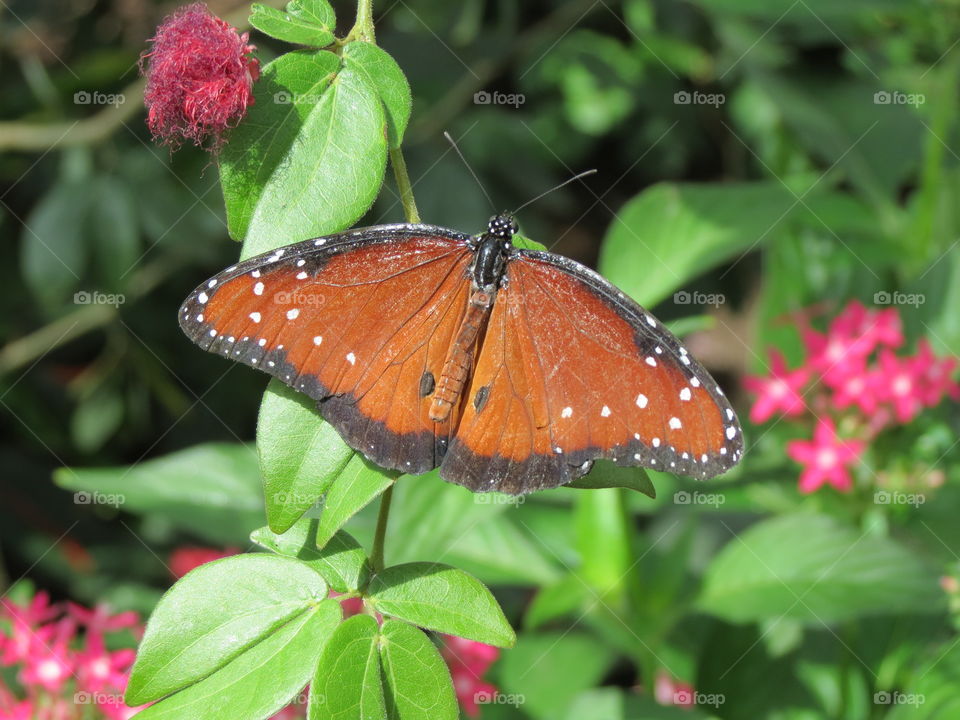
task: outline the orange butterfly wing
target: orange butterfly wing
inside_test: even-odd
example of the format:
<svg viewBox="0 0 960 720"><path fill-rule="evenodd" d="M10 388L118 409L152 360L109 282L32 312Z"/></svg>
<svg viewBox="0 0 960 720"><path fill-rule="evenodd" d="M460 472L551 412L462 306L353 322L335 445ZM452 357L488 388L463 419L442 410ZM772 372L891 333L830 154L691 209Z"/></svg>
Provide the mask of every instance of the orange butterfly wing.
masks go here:
<svg viewBox="0 0 960 720"><path fill-rule="evenodd" d="M713 379L657 320L600 276L577 263L549 253L521 251L507 264L506 281L499 290L464 401L461 420L440 469L443 478L480 491L494 490L519 493L566 484L587 472L595 458L607 458L624 465L636 465L705 478L724 472L738 461L742 452L742 433L732 409Z"/></svg>
<svg viewBox="0 0 960 720"><path fill-rule="evenodd" d="M199 287L182 305L180 320L186 334L205 349L258 368L318 401L321 414L336 427L349 445L383 467L419 474L440 463L453 429L451 422L436 423L428 418L430 379L439 378L448 349L464 315L470 288L467 272L472 255L467 236L428 226L397 225L356 231L291 245L235 265Z"/></svg>

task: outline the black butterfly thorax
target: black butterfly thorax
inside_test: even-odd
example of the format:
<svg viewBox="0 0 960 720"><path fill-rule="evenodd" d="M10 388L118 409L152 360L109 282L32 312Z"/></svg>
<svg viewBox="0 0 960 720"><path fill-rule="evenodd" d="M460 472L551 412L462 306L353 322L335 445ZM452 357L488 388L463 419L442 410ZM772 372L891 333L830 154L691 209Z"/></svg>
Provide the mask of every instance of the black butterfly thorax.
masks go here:
<svg viewBox="0 0 960 720"><path fill-rule="evenodd" d="M510 213L503 213L490 219L487 232L477 237L475 248L475 255L471 270L474 290L481 290L492 293L498 288L503 278L510 255L515 251L512 244L512 237L517 231L517 224Z"/></svg>

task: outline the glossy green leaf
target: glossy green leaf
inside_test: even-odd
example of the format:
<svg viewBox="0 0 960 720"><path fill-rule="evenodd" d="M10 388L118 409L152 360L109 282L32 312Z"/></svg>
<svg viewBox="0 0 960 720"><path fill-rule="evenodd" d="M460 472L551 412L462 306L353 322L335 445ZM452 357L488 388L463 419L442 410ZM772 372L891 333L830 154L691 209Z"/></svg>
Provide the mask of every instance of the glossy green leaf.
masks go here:
<svg viewBox="0 0 960 720"><path fill-rule="evenodd" d="M368 504L395 481L389 472L375 466L359 454L354 454L350 461L330 487L325 497L317 529L316 542L318 547L324 547L352 516Z"/></svg>
<svg viewBox="0 0 960 720"><path fill-rule="evenodd" d="M379 612L433 630L501 647L512 647L516 637L496 600L487 588L475 578L461 570L442 564L419 562L390 567L375 575L370 584L368 594Z"/></svg>
<svg viewBox="0 0 960 720"><path fill-rule="evenodd" d="M319 498L346 467L354 453L343 441L335 429L320 417L314 400L282 383L276 379L272 379L265 393L258 420L257 439L269 525L274 532L281 533L291 527Z"/></svg>
<svg viewBox="0 0 960 720"><path fill-rule="evenodd" d="M400 146L409 120L412 108L412 99L410 87L405 75L394 59L380 47L367 42L349 42L343 49L344 66L352 68L364 77L370 86L375 88L383 104L386 114L389 147L395 148Z"/></svg>
<svg viewBox="0 0 960 720"><path fill-rule="evenodd" d="M332 600L325 600L290 621L261 642L251 647L209 677L149 707L136 716L141 720L264 720L282 709L310 680L321 652L341 617L340 605Z"/></svg>
<svg viewBox="0 0 960 720"><path fill-rule="evenodd" d="M422 631L408 624L393 620L385 620L381 632L382 636L380 652L383 669L384 691L388 715L393 720L458 720L459 710L449 670L436 647Z"/></svg>
<svg viewBox="0 0 960 720"><path fill-rule="evenodd" d="M131 466L100 468L61 468L54 472L54 481L63 488L91 494L86 503L94 503L98 497L114 498L125 511L155 515L208 540L222 545L243 542L251 530L263 524L263 504L260 477L254 449L240 444L218 444L199 445Z"/></svg>
<svg viewBox="0 0 960 720"><path fill-rule="evenodd" d="M386 720L387 716L381 679L381 669L378 643L380 630L375 619L368 615L355 615L340 624L325 647L312 682L308 716L308 720L345 720L349 718L361 718L365 720Z"/></svg>
<svg viewBox="0 0 960 720"><path fill-rule="evenodd" d="M317 549L316 534L319 522L317 518L302 518L283 534L273 533L267 526L251 533L251 541L277 553L298 559L308 565L322 575L333 590L344 593L364 588L369 578L370 568L365 551L353 537L344 531L338 531L322 549Z"/></svg>
<svg viewBox="0 0 960 720"><path fill-rule="evenodd" d="M310 23L316 26L334 29L336 25L335 11L327 0L291 0L286 7L286 12L301 21Z"/></svg>
<svg viewBox="0 0 960 720"><path fill-rule="evenodd" d="M596 489L620 487L636 491L655 499L656 491L646 472L641 468L620 466L608 461L598 460L588 474L567 485L567 487L582 489Z"/></svg>
<svg viewBox="0 0 960 720"><path fill-rule="evenodd" d="M651 307L697 276L740 253L774 240L783 229L790 209L796 205L795 198L778 181L713 185L663 183L648 188L626 204L618 213L604 239L598 266L602 274L641 304Z"/></svg>
<svg viewBox="0 0 960 720"><path fill-rule="evenodd" d="M937 573L923 564L913 553L891 539L845 525L827 515L793 514L765 520L734 536L709 565L698 604L700 609L733 622L747 622L784 617L815 624L834 622L860 616L883 613L934 613L943 611L945 599L937 584Z"/></svg>
<svg viewBox="0 0 960 720"><path fill-rule="evenodd" d="M376 90L354 68L342 67L340 57L325 51L299 51L285 54L266 66L255 88L256 103L233 133L221 156L220 168L230 231L235 238L244 240L243 257L249 257L289 243L347 228L367 211L380 189L386 161L385 114Z"/></svg>
<svg viewBox="0 0 960 720"><path fill-rule="evenodd" d="M152 701L193 684L210 675L247 649L313 608L328 595L327 586L319 574L299 562L269 554L253 554L230 557L202 565L186 575L165 594L151 616L132 671L127 689L127 700L136 705Z"/></svg>
<svg viewBox="0 0 960 720"><path fill-rule="evenodd" d="M251 25L258 30L269 36L292 43L322 48L331 44L334 39L333 31L335 28L333 24L322 25L314 22L312 18L294 15L260 3L254 3L251 8L251 13L249 19Z"/></svg>

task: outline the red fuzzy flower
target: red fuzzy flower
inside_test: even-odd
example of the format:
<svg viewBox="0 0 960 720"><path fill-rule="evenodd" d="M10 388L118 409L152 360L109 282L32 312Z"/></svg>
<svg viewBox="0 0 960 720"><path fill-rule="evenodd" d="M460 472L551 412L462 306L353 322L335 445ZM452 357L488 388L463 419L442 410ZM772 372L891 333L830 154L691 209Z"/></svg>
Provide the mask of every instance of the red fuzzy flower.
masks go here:
<svg viewBox="0 0 960 720"><path fill-rule="evenodd" d="M222 145L224 132L239 121L253 102L253 83L259 76L259 61L249 55L255 48L247 43L248 35L240 33L224 21L211 14L203 4L194 4L180 8L162 23L152 41L152 49L141 57L142 70L146 77L145 103L148 109L148 126L155 137L174 147L186 139L199 146L212 138L208 148L215 151Z"/></svg>

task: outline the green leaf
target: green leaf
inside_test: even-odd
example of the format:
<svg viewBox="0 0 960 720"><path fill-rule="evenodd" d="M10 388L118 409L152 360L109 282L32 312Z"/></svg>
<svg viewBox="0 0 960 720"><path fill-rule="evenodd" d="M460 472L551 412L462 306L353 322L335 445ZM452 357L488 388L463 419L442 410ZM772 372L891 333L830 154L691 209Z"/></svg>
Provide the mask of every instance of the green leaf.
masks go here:
<svg viewBox="0 0 960 720"><path fill-rule="evenodd" d="M525 714L534 718L561 718L566 716L568 709L578 694L597 685L615 658L614 654L595 639L577 631L562 633L525 633L521 635L515 648L502 656L498 670L498 684L502 693L523 700L522 708Z"/></svg>
<svg viewBox="0 0 960 720"><path fill-rule="evenodd" d="M332 600L325 600L292 620L261 642L248 649L215 673L200 682L149 707L136 716L140 720L261 720L270 717L284 707L310 680L321 652L341 617L340 605Z"/></svg>
<svg viewBox="0 0 960 720"><path fill-rule="evenodd" d="M884 613L942 613L945 602L943 593L938 590L936 572L924 566L914 554L893 540L847 526L828 516L807 514L794 514L762 521L731 539L709 565L698 604L700 609L733 622L748 622L784 617L810 623L829 623L865 615Z"/></svg>
<svg viewBox="0 0 960 720"><path fill-rule="evenodd" d="M396 480L388 472L374 465L357 452L334 482L326 494L317 530L316 542L318 547L324 547L345 524L354 515L390 486Z"/></svg>
<svg viewBox="0 0 960 720"><path fill-rule="evenodd" d="M99 389L79 402L70 422L72 438L77 447L84 452L92 452L100 449L117 431L122 424L125 409L122 395L113 388L105 387Z"/></svg>
<svg viewBox="0 0 960 720"><path fill-rule="evenodd" d="M322 549L317 549L316 536L319 521L314 518L302 518L283 534L275 534L266 526L251 533L251 541L279 554L295 558L306 564L322 575L333 590L343 593L364 589L369 578L370 568L365 551L353 537L344 531L338 531Z"/></svg>
<svg viewBox="0 0 960 720"><path fill-rule="evenodd" d="M335 24L318 24L309 17L301 17L258 3L254 3L251 8L250 23L253 27L267 35L287 42L321 48L328 46L334 41L333 29Z"/></svg>
<svg viewBox="0 0 960 720"><path fill-rule="evenodd" d="M324 649L311 686L308 720L332 720L352 718L361 718L365 720L378 720L387 718L381 681L380 662L378 645L379 629L376 619L368 615L356 615L344 621L334 632Z"/></svg>
<svg viewBox="0 0 960 720"><path fill-rule="evenodd" d="M100 278L104 283L104 289L121 290L141 258L139 223L135 196L127 184L115 177L105 176L97 180L94 191L94 198L88 231L94 242L97 269Z"/></svg>
<svg viewBox="0 0 960 720"><path fill-rule="evenodd" d="M385 114L378 94L355 68L341 66L340 58L327 51L299 51L285 54L266 66L255 90L256 104L232 134L221 156L220 170L231 236L244 240L243 257L250 257L285 244L340 230L352 224L367 211L380 189L386 162Z"/></svg>
<svg viewBox="0 0 960 720"><path fill-rule="evenodd" d="M608 461L598 460L588 474L567 485L567 487L582 489L596 489L620 487L636 491L655 499L656 491L646 472L641 468L620 466Z"/></svg>
<svg viewBox="0 0 960 720"><path fill-rule="evenodd" d="M345 468L355 452L345 444L336 430L319 416L314 400L282 383L276 379L272 379L265 393L258 419L257 440L267 511L268 524L273 531L282 533L292 526L322 495Z"/></svg>
<svg viewBox="0 0 960 720"><path fill-rule="evenodd" d="M583 608L588 606L591 600L596 600L595 595L581 578L574 574L570 573L554 584L541 588L527 607L524 617L524 629L535 630L550 622L566 616L577 616L582 613Z"/></svg>
<svg viewBox="0 0 960 720"><path fill-rule="evenodd" d="M493 595L480 581L461 570L442 564L421 562L392 566L375 575L369 586L368 595L379 612L413 623L421 627L501 647L511 647L517 638Z"/></svg>
<svg viewBox="0 0 960 720"><path fill-rule="evenodd" d="M381 632L382 636L380 653L383 667L384 688L388 715L392 720L458 720L459 710L449 670L436 647L423 632L408 624L392 620L385 620Z"/></svg>
<svg viewBox="0 0 960 720"><path fill-rule="evenodd" d="M269 554L253 554L230 557L202 565L186 575L165 594L151 616L132 671L126 694L128 702L134 705L150 702L195 683L218 670L242 652L313 608L327 596L328 590L321 576L301 563Z"/></svg>
<svg viewBox="0 0 960 720"><path fill-rule="evenodd" d="M646 189L620 210L604 239L599 262L600 273L642 305L653 306L690 280L740 253L775 239L783 229L785 219L796 200L778 181L711 185L662 183Z"/></svg>
<svg viewBox="0 0 960 720"><path fill-rule="evenodd" d="M298 20L311 23L316 26L334 29L336 25L336 17L333 9L327 0L291 0L286 7L286 12Z"/></svg>
<svg viewBox="0 0 960 720"><path fill-rule="evenodd" d="M125 511L158 516L207 540L219 544L229 544L245 541L250 531L263 523L263 509L260 477L253 448L238 444L224 444L199 445L135 465L105 468L62 468L54 471L54 481L60 486L71 490L113 496Z"/></svg>
<svg viewBox="0 0 960 720"><path fill-rule="evenodd" d="M78 181L62 182L54 185L33 208L26 219L21 236L21 271L24 281L38 300L46 307L58 306L66 301L73 290L77 288L84 273L87 261L87 244L84 239L84 220L89 210L91 195L91 183Z"/></svg>
<svg viewBox="0 0 960 720"><path fill-rule="evenodd" d="M630 569L635 564L631 546L632 524L625 507L625 494L617 489L605 489L577 495L573 520L576 532L577 547L581 560L580 574L589 585L606 597L613 605L623 598Z"/></svg>
<svg viewBox="0 0 960 720"><path fill-rule="evenodd" d="M405 75L394 59L382 49L370 42L350 42L342 49L345 67L353 68L357 73L362 75L371 87L375 89L383 103L386 115L389 147L396 148L400 146L409 120L412 108L412 99L410 87Z"/></svg>

